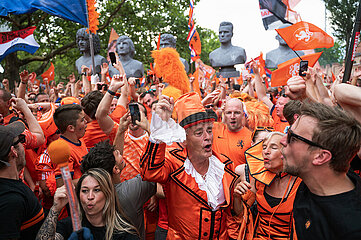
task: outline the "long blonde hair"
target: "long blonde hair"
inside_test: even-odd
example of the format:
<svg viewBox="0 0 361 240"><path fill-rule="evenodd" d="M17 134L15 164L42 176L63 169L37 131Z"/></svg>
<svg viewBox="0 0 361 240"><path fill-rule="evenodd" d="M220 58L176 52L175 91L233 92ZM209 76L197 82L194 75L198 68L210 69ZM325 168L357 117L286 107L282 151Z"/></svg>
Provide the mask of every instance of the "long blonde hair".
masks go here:
<svg viewBox="0 0 361 240"><path fill-rule="evenodd" d="M114 233L127 232L131 234L138 234L137 229L125 220L125 216L121 209L117 195L116 195L114 186L112 182L111 177L109 173L103 169L99 168L92 168L85 172L80 178L77 184L76 193L79 200L80 198L80 191L82 183L85 178L89 176L93 177L99 184L102 192L104 193L106 201L103 210L103 219L106 229L105 239L112 239ZM86 215L80 203L80 213L81 218Z"/></svg>

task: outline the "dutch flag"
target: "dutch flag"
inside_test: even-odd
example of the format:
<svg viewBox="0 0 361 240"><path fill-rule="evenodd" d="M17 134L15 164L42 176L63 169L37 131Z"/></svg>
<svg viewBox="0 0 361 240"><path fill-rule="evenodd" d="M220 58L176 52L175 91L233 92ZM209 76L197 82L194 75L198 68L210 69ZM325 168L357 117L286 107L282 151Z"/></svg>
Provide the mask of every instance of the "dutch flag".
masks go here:
<svg viewBox="0 0 361 240"><path fill-rule="evenodd" d="M33 33L36 28L37 27L28 27L28 28L16 31L8 32L4 32L0 33L0 63L7 55L16 51L25 51L29 53L34 54L36 51L40 46L35 40L33 34Z"/></svg>

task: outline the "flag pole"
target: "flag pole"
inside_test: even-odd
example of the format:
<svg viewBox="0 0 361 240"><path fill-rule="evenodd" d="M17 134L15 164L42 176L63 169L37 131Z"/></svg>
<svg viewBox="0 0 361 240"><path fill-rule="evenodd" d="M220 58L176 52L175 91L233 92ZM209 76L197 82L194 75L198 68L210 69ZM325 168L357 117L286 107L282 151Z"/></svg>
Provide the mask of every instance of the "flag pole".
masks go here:
<svg viewBox="0 0 361 240"><path fill-rule="evenodd" d="M89 16L88 7L87 1L85 1L87 5L86 9L87 13L86 15L87 17L88 28L89 34L90 51L91 55L92 65L92 74L93 76L97 75L95 73L95 66L94 51L94 47L92 33L90 30Z"/></svg>
<svg viewBox="0 0 361 240"><path fill-rule="evenodd" d="M345 69L343 77L342 83L346 83L350 78L353 64L355 55L356 48L359 42L360 38L361 18L361 0L360 0L357 12L353 30L351 41L348 47L345 64Z"/></svg>

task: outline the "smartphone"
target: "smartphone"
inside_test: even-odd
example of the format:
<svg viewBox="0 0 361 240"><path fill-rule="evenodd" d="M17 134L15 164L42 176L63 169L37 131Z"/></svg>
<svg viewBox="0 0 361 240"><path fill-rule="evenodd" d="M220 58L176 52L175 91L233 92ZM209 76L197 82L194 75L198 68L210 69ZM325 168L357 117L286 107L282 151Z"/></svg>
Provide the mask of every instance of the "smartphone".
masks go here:
<svg viewBox="0 0 361 240"><path fill-rule="evenodd" d="M130 102L129 107L131 118L132 124L135 125L136 125L136 120L140 121L141 119L140 113L139 110L139 105L136 103L131 103Z"/></svg>
<svg viewBox="0 0 361 240"><path fill-rule="evenodd" d="M308 68L308 61L302 60L300 61L299 72L299 76L306 76L306 73L303 72L307 72Z"/></svg>
<svg viewBox="0 0 361 240"><path fill-rule="evenodd" d="M101 91L102 89L102 84L97 84L97 90Z"/></svg>
<svg viewBox="0 0 361 240"><path fill-rule="evenodd" d="M114 52L109 52L109 56L113 67L114 64L116 64L116 57Z"/></svg>

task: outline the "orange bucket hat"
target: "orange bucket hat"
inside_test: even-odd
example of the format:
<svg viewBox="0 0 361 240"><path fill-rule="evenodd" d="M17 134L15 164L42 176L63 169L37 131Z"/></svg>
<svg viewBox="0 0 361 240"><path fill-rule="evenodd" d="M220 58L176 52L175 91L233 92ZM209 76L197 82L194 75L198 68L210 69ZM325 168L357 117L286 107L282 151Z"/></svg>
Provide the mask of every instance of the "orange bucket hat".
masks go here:
<svg viewBox="0 0 361 240"><path fill-rule="evenodd" d="M175 103L174 109L177 113L178 123L185 129L192 126L196 125L200 123L214 121L214 119L209 116L206 111L204 107L201 103L201 100L198 94L194 92L190 92L192 93L187 93L178 98L176 102Z"/></svg>

